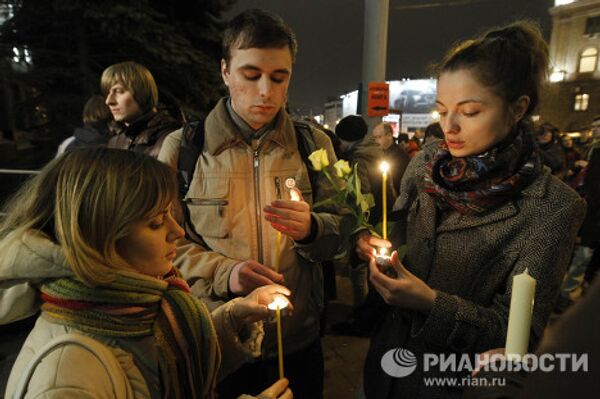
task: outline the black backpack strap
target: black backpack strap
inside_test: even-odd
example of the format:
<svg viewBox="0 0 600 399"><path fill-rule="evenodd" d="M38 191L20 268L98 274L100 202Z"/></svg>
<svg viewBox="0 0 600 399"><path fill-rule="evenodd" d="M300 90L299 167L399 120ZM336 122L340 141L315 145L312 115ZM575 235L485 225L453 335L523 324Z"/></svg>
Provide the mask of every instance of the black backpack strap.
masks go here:
<svg viewBox="0 0 600 399"><path fill-rule="evenodd" d="M183 199L189 190L198 157L202 151L204 144L204 119L187 123L183 127L182 139L180 144L177 167L178 171L179 195Z"/></svg>
<svg viewBox="0 0 600 399"><path fill-rule="evenodd" d="M209 248L200 235L195 230L193 226L187 205L184 200L190 187L198 158L202 152L204 146L205 136L205 131L204 127L205 119L189 122L184 125L180 145L177 166L178 170L177 174L179 189L179 197L182 211L185 219L184 224L185 224L186 236L190 240L198 243L206 248ZM190 230L193 235L190 235Z"/></svg>
<svg viewBox="0 0 600 399"><path fill-rule="evenodd" d="M311 153L317 150L317 147L313 135L311 126L307 123L299 121L294 121L294 126L300 155L307 168L308 174L313 193L317 186L318 172L312 168L312 164L308 158Z"/></svg>

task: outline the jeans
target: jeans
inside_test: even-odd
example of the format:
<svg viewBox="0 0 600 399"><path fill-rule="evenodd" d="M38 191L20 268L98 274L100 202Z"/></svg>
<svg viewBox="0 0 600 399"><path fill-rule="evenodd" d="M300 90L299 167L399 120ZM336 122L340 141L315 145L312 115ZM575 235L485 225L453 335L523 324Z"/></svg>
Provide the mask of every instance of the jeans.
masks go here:
<svg viewBox="0 0 600 399"><path fill-rule="evenodd" d="M580 245L575 248L572 260L564 280L561 287L561 296L574 300L580 295L580 291L588 265L594 253L594 249Z"/></svg>

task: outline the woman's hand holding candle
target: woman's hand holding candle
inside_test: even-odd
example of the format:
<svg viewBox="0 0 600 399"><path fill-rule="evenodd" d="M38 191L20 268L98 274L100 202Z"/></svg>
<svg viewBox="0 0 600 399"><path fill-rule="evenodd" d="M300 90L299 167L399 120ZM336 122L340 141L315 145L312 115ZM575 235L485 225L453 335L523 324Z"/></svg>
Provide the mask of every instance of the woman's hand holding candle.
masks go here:
<svg viewBox="0 0 600 399"><path fill-rule="evenodd" d="M371 258L376 256L380 249L381 248L390 249L392 245L389 241L379 238L372 236L369 232L365 230L358 233L357 238L355 249L356 252L359 257L360 258L366 261L370 261Z"/></svg>
<svg viewBox="0 0 600 399"><path fill-rule="evenodd" d="M437 295L435 291L431 288L423 281L406 269L399 259L396 251L394 251L390 259L391 265L397 274L396 278L389 277L380 270L376 263L375 258L371 257L369 264L370 272L370 281L382 297L387 304L404 308L420 311L426 313L431 309Z"/></svg>
<svg viewBox="0 0 600 399"><path fill-rule="evenodd" d="M291 310L293 308L292 304L285 297L291 294L289 289L279 285L273 284L257 288L241 300L236 302L233 306L232 314L237 322L246 324L261 320L269 319L269 304L276 300L285 302Z"/></svg>

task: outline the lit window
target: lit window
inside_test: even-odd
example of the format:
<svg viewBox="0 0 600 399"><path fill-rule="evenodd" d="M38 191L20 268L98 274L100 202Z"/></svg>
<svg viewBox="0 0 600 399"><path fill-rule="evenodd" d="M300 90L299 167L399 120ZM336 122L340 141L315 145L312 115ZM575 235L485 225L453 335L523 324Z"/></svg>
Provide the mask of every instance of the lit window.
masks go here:
<svg viewBox="0 0 600 399"><path fill-rule="evenodd" d="M589 94L576 94L575 96L574 107L574 111L586 111L588 110L589 102Z"/></svg>
<svg viewBox="0 0 600 399"><path fill-rule="evenodd" d="M581 73L592 72L596 70L597 61L598 57L598 50L593 47L588 47L581 53L579 65L579 72Z"/></svg>
<svg viewBox="0 0 600 399"><path fill-rule="evenodd" d="M31 64L32 63L32 59L30 50L26 47L23 50L24 59L27 64Z"/></svg>
<svg viewBox="0 0 600 399"><path fill-rule="evenodd" d="M13 48L13 57L12 57L14 62L17 63L20 61L20 53L18 48L14 47Z"/></svg>

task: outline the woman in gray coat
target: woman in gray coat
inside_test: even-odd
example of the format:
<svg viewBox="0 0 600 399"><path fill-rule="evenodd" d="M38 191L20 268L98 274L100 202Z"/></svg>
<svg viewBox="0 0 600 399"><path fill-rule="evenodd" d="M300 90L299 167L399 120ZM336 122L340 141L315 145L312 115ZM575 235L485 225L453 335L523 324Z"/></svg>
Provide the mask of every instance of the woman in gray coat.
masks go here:
<svg viewBox="0 0 600 399"><path fill-rule="evenodd" d="M400 197L396 204L401 216L396 226L398 245L406 245L406 255L400 260L395 252L391 259L391 268L384 270L374 259L375 248L391 244L364 234L358 240L357 253L370 260L371 281L389 307L372 340L364 371L366 398L451 398L460 396L463 387L472 382L468 377L475 354L496 347L504 347L513 276L527 271L537 282L531 332L530 347L535 347L546 325L585 210L584 201L543 167L531 131L530 116L538 102L538 92L548 67L548 50L538 28L530 23L518 22L460 44L449 52L439 66L437 106L445 140L430 142L411 162L403 178ZM442 357L449 361L444 364L436 364Z"/></svg>

